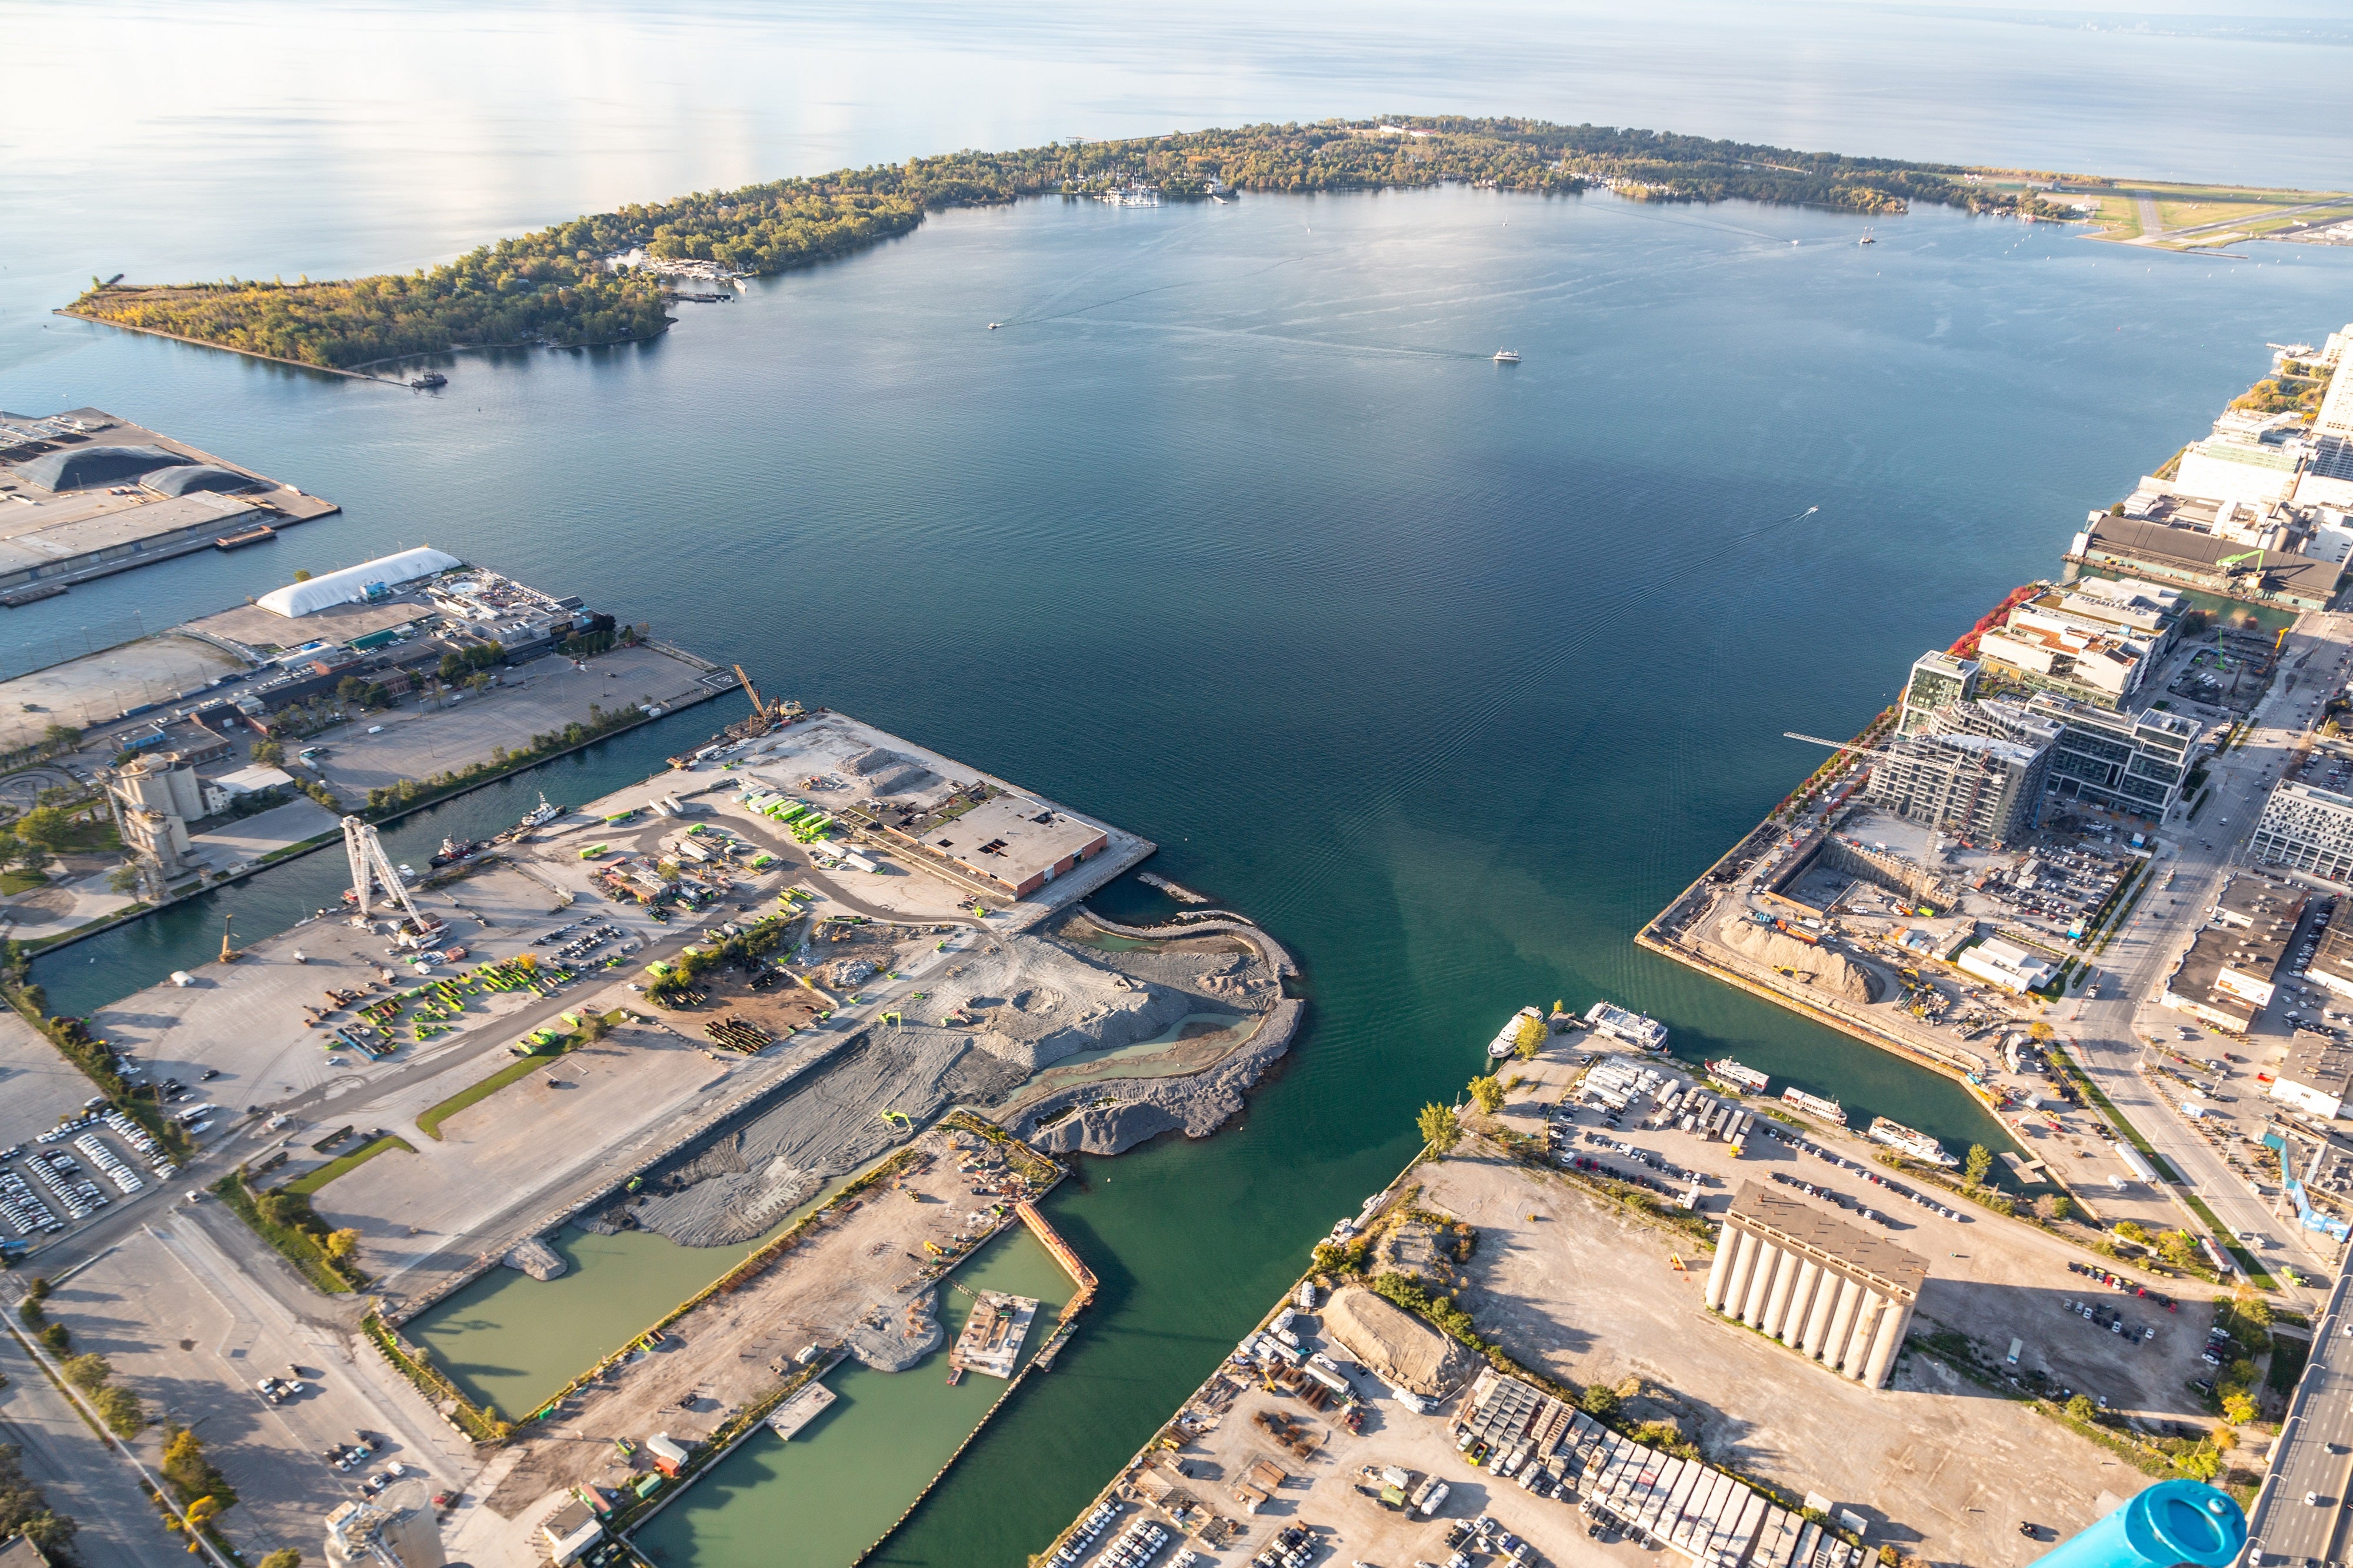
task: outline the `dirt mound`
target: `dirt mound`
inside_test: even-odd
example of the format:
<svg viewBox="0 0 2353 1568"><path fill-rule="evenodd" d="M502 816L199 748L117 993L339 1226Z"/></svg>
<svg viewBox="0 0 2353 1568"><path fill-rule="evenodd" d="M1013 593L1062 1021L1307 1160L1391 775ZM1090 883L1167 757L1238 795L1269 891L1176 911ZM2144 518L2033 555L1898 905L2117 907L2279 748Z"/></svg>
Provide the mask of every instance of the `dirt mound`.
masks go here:
<svg viewBox="0 0 2353 1568"><path fill-rule="evenodd" d="M1468 1360L1452 1341L1386 1300L1359 1287L1348 1286L1336 1292L1324 1313L1324 1328L1368 1371L1395 1386L1426 1397L1440 1397L1460 1383Z"/></svg>
<svg viewBox="0 0 2353 1568"><path fill-rule="evenodd" d="M1799 941L1778 929L1759 924L1737 911L1725 917L1720 927L1721 940L1731 949L1769 967L1792 971L1800 976L1810 975L1812 985L1849 1000L1868 1004L1878 999L1871 973L1836 952Z"/></svg>

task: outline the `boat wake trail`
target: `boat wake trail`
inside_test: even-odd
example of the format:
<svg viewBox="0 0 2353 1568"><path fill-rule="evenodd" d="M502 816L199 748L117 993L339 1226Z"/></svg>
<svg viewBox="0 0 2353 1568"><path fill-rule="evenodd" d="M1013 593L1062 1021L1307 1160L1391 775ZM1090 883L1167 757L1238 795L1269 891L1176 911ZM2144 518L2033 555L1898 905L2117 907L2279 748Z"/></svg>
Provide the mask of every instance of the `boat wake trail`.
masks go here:
<svg viewBox="0 0 2353 1568"><path fill-rule="evenodd" d="M1021 326L1041 324L1065 320L1130 300L1173 290L1240 281L1261 276L1308 258L1303 255L1291 257L1240 273L1224 277L1190 279L1150 287L1050 313L1014 318L992 324L993 330L1003 330Z"/></svg>

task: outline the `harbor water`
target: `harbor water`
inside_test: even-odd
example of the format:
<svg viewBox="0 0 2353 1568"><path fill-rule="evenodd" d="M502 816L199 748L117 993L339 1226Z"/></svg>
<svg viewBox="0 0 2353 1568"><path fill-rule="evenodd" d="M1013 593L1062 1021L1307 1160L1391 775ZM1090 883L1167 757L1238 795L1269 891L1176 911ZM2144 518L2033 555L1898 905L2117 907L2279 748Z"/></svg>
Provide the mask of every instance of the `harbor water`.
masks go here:
<svg viewBox="0 0 2353 1568"><path fill-rule="evenodd" d="M944 1345L906 1372L886 1374L847 1361L824 1378L837 1400L788 1441L765 1431L755 1435L697 1480L689 1491L634 1534L635 1544L656 1568L685 1568L714 1563L761 1563L766 1568L840 1568L884 1532L1008 1391L1004 1380L971 1373L953 1387L946 1383L948 1350L973 1308L970 1296L943 1284ZM1024 1348L1023 1362L1033 1356L1072 1292L1070 1279L1026 1227L1015 1226L950 1277L968 1290L994 1289L1035 1298L1041 1302ZM1007 1418L1060 1373L1053 1370L1026 1378L997 1416Z"/></svg>
<svg viewBox="0 0 2353 1568"><path fill-rule="evenodd" d="M1122 208L1053 200L943 213L876 251L757 283L643 346L457 356L435 395L338 380L47 316L94 271L147 279L404 268L591 206L958 146L1381 109L1401 95L1489 112L1610 117L1854 151L2123 170L2147 142L2150 96L2184 106L2147 173L2321 183L2341 159L2342 85L2282 46L1930 18L1938 46L1884 47L1869 6L1828 12L1837 47L1738 55L1769 23L1716 6L1664 93L1559 99L1535 65L1593 48L1650 82L1657 22L1490 16L1466 37L1568 28L1543 47L1400 56L1388 22L1226 65L1145 28L1137 58L1041 12L972 56L1008 107L979 111L960 54L901 54L904 37L834 16L822 54L855 89L780 92L756 26L618 5L576 19L578 48L478 84L483 103L529 76L546 113L424 112L452 58L386 42L386 79L417 100L227 98L255 71L109 72L202 95L108 142L21 93L0 114L48 127L0 173L12 243L0 289L0 408L105 408L344 503L263 549L186 557L0 616L0 640L50 645L132 617L161 626L424 541L633 619L800 701L841 709L1158 841L1155 871L1263 921L1303 964L1308 1025L1242 1118L1213 1138L1086 1161L1041 1206L1103 1281L1097 1303L1051 1374L1028 1382L878 1559L935 1568L1012 1568L1054 1535L1296 1277L1313 1243L1409 1157L1417 1108L1457 1095L1514 1008L1608 997L1662 1019L1685 1061L1725 1056L1961 1146L1999 1136L1957 1086L1632 948L1631 935L1820 760L1782 731L1850 735L1889 701L1913 658L1950 641L2017 583L2054 573L2068 535L2190 438L2268 365L2267 342L2316 342L2348 317L2353 252L2259 246L2245 259L2156 255L1936 208L1871 220L1818 211L1433 191ZM844 1563L921 1488L993 1391L923 1370L844 1379L845 1401L787 1446L760 1436L647 1532L662 1568L766 1568L782 1536ZM512 1412L650 1317L517 1277L431 1315L427 1343ZM82 1012L209 957L227 907L248 940L334 900L331 854L39 961L54 1008ZM638 777L732 714L723 700L388 831L398 858L512 823L538 795L575 803ZM234 6L184 24L152 4L125 14L192 49L368 32L370 8ZM604 1252L574 1239L582 1274L674 1303L724 1267L717 1254ZM1098 900L1112 918L1151 921L1175 906L1132 883ZM61 7L19 49L92 47ZM2278 109L2275 82L2310 78L2314 99ZM733 63L710 81L663 75L706 58ZM534 1342L543 1313L565 1322L562 1353Z"/></svg>

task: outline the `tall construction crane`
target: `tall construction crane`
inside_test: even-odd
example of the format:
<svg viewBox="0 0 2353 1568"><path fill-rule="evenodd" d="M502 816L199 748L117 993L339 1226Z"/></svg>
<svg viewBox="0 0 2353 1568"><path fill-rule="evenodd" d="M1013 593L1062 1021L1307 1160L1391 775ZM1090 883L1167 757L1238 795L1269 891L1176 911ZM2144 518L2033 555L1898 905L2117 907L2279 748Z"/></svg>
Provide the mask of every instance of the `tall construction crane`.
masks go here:
<svg viewBox="0 0 2353 1568"><path fill-rule="evenodd" d="M375 890L380 886L389 905L396 905L405 912L419 933L427 930L432 923L417 910L384 847L375 828L355 816L346 816L343 823L358 918L365 921L372 915Z"/></svg>
<svg viewBox="0 0 2353 1568"><path fill-rule="evenodd" d="M767 733L771 728L780 728L801 717L804 710L799 703L781 699L772 704L764 702L749 675L740 663L733 667L753 705L753 712L748 718L728 727L726 733L738 739L753 738Z"/></svg>

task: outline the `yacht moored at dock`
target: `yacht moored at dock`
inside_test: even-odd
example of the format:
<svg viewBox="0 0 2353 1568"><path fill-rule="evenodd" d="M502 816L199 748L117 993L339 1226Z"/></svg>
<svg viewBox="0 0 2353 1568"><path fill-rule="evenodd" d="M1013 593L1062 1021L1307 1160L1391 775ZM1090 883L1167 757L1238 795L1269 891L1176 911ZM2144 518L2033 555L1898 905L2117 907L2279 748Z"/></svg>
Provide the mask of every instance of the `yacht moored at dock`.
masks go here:
<svg viewBox="0 0 2353 1568"><path fill-rule="evenodd" d="M1957 1168L1961 1163L1946 1152L1939 1142L1929 1135L1883 1117L1875 1117L1868 1129L1868 1137L1910 1157L1931 1163L1945 1168Z"/></svg>
<svg viewBox="0 0 2353 1568"><path fill-rule="evenodd" d="M1706 1063L1707 1071L1714 1077L1748 1091L1761 1091L1767 1087L1767 1074L1747 1067L1729 1057Z"/></svg>
<svg viewBox="0 0 2353 1568"><path fill-rule="evenodd" d="M1605 1001L1597 1003L1586 1012L1586 1020L1595 1030L1646 1051L1662 1051L1667 1043L1668 1032L1664 1026L1644 1015L1638 1014Z"/></svg>
<svg viewBox="0 0 2353 1568"><path fill-rule="evenodd" d="M1780 1098L1783 1102L1830 1121L1841 1127L1846 1125L1845 1111L1838 1101L1811 1094L1792 1086L1785 1088Z"/></svg>
<svg viewBox="0 0 2353 1568"><path fill-rule="evenodd" d="M1533 1019L1542 1027L1543 1016L1535 1005L1522 1008L1510 1018L1487 1048L1488 1058L1498 1060L1511 1057L1515 1051L1525 1022Z"/></svg>

